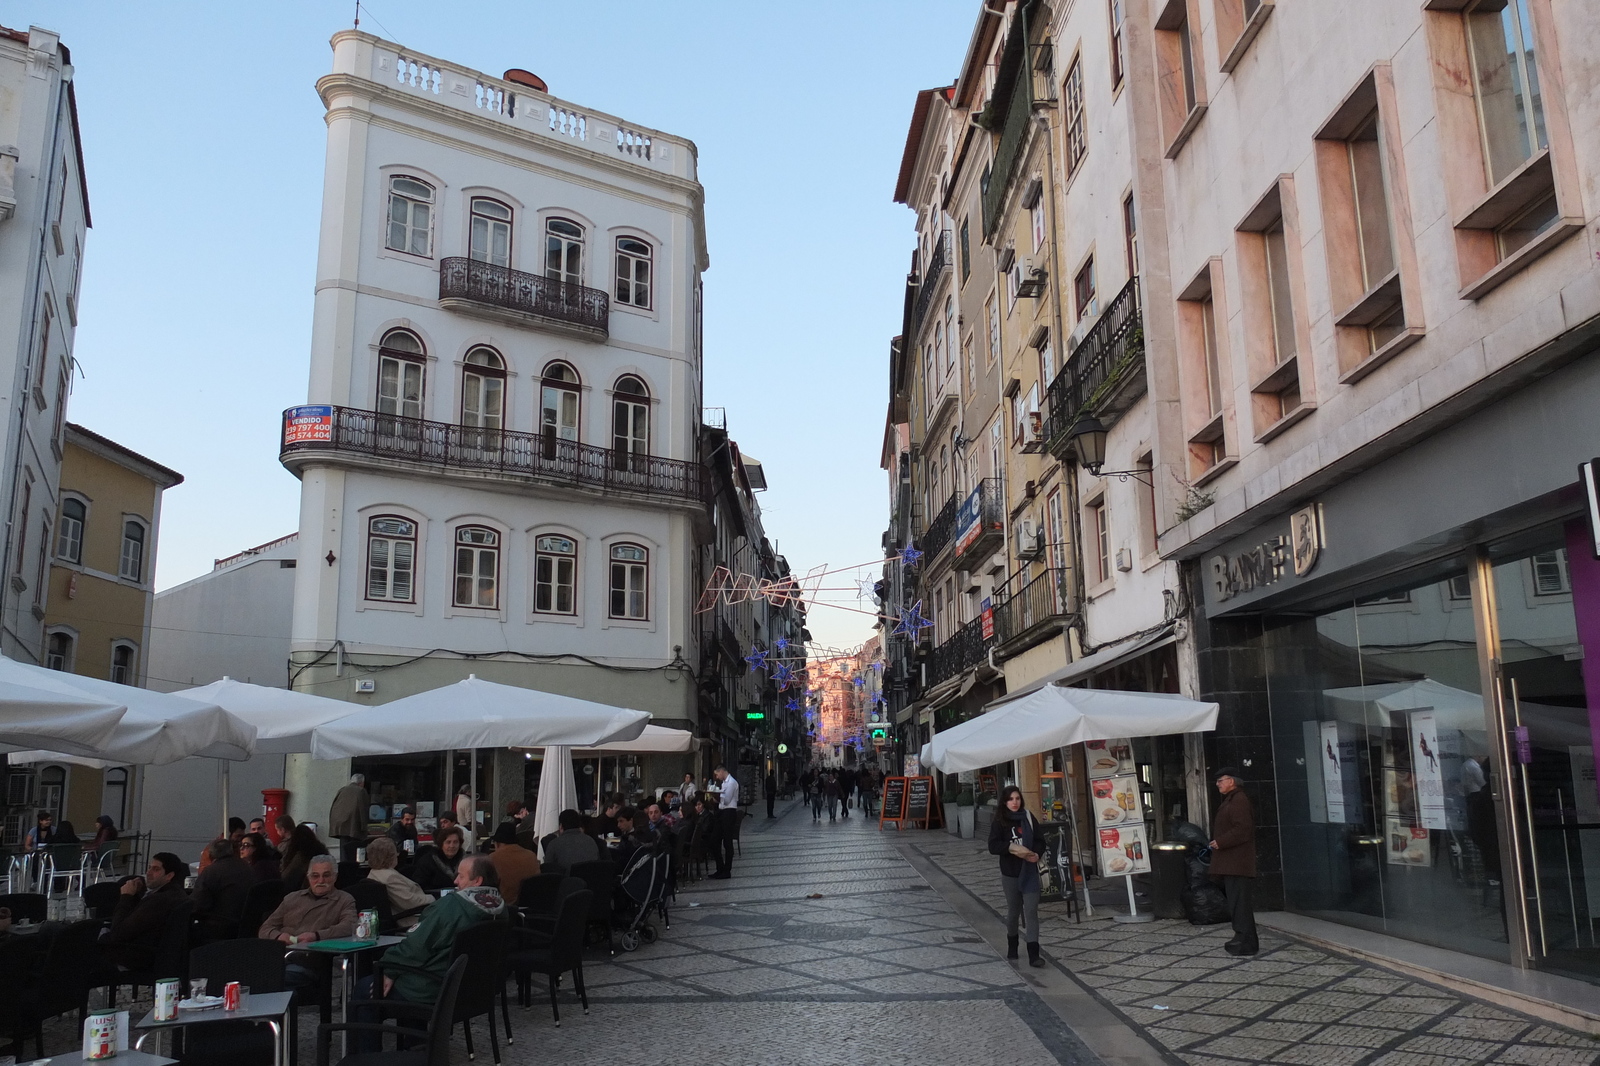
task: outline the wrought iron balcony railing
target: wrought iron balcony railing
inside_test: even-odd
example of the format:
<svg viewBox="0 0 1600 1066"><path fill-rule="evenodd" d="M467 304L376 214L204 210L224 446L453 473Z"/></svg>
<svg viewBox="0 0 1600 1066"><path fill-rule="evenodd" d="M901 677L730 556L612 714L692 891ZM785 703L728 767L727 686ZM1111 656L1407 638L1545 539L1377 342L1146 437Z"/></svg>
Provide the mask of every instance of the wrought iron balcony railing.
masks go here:
<svg viewBox="0 0 1600 1066"><path fill-rule="evenodd" d="M943 643L933 649L927 661L926 684L930 687L960 674L964 671L986 660L988 648L993 644L993 639L984 639L982 619L977 618L962 627Z"/></svg>
<svg viewBox="0 0 1600 1066"><path fill-rule="evenodd" d="M920 333L920 328L942 275L948 267L951 259L951 236L949 231L943 231L936 241L926 269L922 270L914 309L913 334Z"/></svg>
<svg viewBox="0 0 1600 1066"><path fill-rule="evenodd" d="M1048 389L1049 417L1046 436L1050 453L1064 458L1071 444L1066 435L1080 418L1092 414L1098 417L1122 413L1109 402L1124 391L1131 397L1142 395L1144 376L1144 335L1137 276L1115 296L1085 338L1070 353L1064 365ZM1138 389L1124 389L1124 385L1138 385Z"/></svg>
<svg viewBox="0 0 1600 1066"><path fill-rule="evenodd" d="M486 311L494 317L510 316L517 320L603 340L609 336L609 296L606 291L463 257L449 257L441 260L439 299L446 308L482 313Z"/></svg>
<svg viewBox="0 0 1600 1066"><path fill-rule="evenodd" d="M697 463L599 447L548 435L481 428L413 419L338 406L295 407L285 413L281 453L284 460L313 453L334 453L413 462L433 466L594 489L700 502L706 501L709 482L705 468Z"/></svg>
<svg viewBox="0 0 1600 1066"><path fill-rule="evenodd" d="M999 642L1005 644L1049 623L1063 621L1068 615L1068 586L1069 571L1064 568L1049 568L997 603L994 612L994 631Z"/></svg>
<svg viewBox="0 0 1600 1066"><path fill-rule="evenodd" d="M958 509L956 524L956 552L958 556L981 553L998 545L1004 530L1003 502L1000 479L996 478L980 479Z"/></svg>
<svg viewBox="0 0 1600 1066"><path fill-rule="evenodd" d="M954 528L960 500L956 494L952 496L933 519L920 537L915 539L915 546L930 559L936 556L949 544Z"/></svg>

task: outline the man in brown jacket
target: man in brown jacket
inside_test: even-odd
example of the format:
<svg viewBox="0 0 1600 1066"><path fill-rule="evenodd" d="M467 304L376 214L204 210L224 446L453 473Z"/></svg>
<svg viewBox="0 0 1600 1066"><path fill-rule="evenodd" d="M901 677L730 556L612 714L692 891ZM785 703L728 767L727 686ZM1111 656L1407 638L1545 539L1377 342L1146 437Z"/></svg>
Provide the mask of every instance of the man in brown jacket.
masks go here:
<svg viewBox="0 0 1600 1066"><path fill-rule="evenodd" d="M1258 952L1258 939L1252 904L1253 880L1257 874L1254 818L1252 805L1240 787L1234 769L1225 766L1213 774L1215 785L1222 797L1212 820L1210 877L1222 880L1235 935L1224 947L1230 955L1251 956Z"/></svg>
<svg viewBox="0 0 1600 1066"><path fill-rule="evenodd" d="M354 933L357 916L354 897L335 888L336 864L330 855L321 855L311 858L307 871L307 888L287 894L280 905L262 924L258 935L264 939L276 940L288 947L320 940L348 938ZM286 967L286 981L292 989L317 987L322 980L319 968L297 960L307 959L306 954L296 953Z"/></svg>

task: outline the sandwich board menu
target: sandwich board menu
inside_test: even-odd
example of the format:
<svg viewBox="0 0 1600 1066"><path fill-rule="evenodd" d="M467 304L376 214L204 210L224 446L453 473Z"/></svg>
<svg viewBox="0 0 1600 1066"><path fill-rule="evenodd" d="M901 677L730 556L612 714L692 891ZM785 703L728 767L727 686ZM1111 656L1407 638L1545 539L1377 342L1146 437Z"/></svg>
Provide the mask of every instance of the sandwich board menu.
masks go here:
<svg viewBox="0 0 1600 1066"><path fill-rule="evenodd" d="M1150 850L1140 796L1139 782L1135 769L1129 737L1085 742L1085 751L1092 814L1100 869L1103 876L1120 876L1150 872Z"/></svg>
<svg viewBox="0 0 1600 1066"><path fill-rule="evenodd" d="M901 822L905 819L906 788L907 778L900 776L885 777L881 804L879 824L880 831L885 822L893 822L898 831Z"/></svg>
<svg viewBox="0 0 1600 1066"><path fill-rule="evenodd" d="M923 828L944 827L943 811L934 790L934 779L930 776L895 776L885 778L879 825L880 829L885 822L893 822L898 830L903 822L910 822Z"/></svg>

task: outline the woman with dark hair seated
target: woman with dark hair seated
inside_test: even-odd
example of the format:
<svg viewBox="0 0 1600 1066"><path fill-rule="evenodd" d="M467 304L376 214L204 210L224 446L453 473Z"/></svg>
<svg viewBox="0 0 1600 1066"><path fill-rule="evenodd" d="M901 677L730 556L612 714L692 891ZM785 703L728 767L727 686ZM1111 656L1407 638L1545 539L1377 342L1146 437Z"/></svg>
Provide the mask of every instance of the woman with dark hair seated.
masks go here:
<svg viewBox="0 0 1600 1066"><path fill-rule="evenodd" d="M281 875L287 891L294 892L306 887L306 873L311 859L317 856L331 854L328 848L307 824L296 824L285 843L281 856Z"/></svg>
<svg viewBox="0 0 1600 1066"><path fill-rule="evenodd" d="M103 844L118 840L118 832L111 817L106 814L102 814L96 820L97 828L91 844L96 848Z"/></svg>
<svg viewBox="0 0 1600 1066"><path fill-rule="evenodd" d="M427 845L419 850L412 872L412 877L420 887L427 891L437 891L454 887L456 874L463 856L463 845L464 835L459 825L453 825L436 836L434 844Z"/></svg>
<svg viewBox="0 0 1600 1066"><path fill-rule="evenodd" d="M281 875L279 854L261 833L247 833L239 845L239 856L251 869L258 881L279 879Z"/></svg>

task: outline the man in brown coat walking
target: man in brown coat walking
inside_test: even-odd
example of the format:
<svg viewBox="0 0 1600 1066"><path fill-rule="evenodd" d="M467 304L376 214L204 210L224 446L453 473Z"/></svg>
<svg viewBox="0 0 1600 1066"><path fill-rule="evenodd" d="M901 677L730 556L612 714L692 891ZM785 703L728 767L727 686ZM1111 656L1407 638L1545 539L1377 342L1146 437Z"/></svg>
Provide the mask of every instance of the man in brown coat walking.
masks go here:
<svg viewBox="0 0 1600 1066"><path fill-rule="evenodd" d="M1251 956L1258 952L1258 939L1252 904L1253 881L1257 874L1254 818L1252 805L1240 787L1234 769L1226 766L1213 773L1213 780L1222 798L1212 819L1213 838L1210 842L1212 853L1209 871L1211 877L1222 881L1235 936L1223 946L1230 955Z"/></svg>

